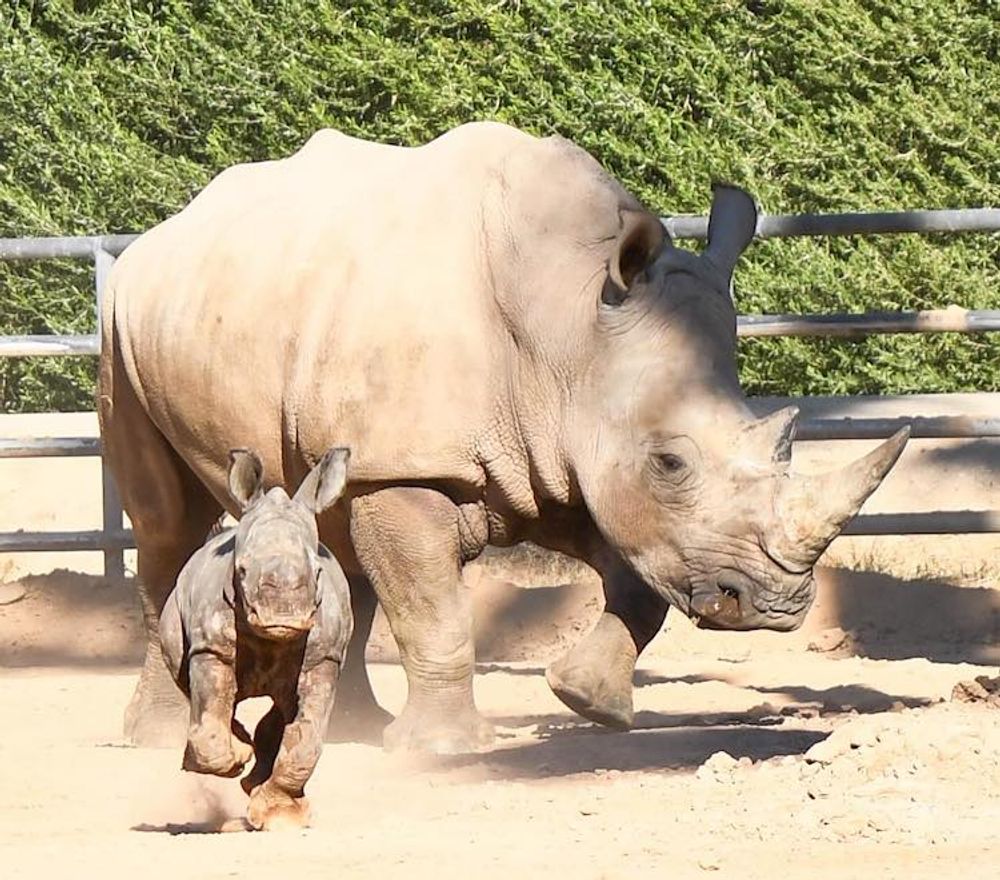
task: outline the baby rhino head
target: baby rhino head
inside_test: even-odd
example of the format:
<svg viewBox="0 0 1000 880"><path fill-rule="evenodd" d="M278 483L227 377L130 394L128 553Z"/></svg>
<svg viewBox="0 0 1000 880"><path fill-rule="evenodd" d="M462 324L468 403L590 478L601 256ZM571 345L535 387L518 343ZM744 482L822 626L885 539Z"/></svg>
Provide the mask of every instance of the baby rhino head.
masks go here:
<svg viewBox="0 0 1000 880"><path fill-rule="evenodd" d="M235 593L251 629L260 636L273 640L285 640L302 636L312 628L321 597L319 586L321 559L316 516L335 502L343 491L350 451L343 447L330 449L304 480L291 499L280 485L264 492L262 463L256 454L244 448L230 451L229 490L243 510L235 534L234 569Z"/></svg>

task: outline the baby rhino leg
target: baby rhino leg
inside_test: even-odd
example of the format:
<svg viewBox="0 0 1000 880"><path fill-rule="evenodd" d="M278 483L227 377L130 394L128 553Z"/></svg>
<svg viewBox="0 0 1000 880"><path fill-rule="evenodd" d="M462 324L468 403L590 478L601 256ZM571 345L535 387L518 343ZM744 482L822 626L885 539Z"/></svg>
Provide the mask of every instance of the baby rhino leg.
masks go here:
<svg viewBox="0 0 1000 880"><path fill-rule="evenodd" d="M284 727L269 778L252 789L247 816L249 824L256 829L270 830L304 827L309 821L309 806L304 794L304 787L314 770L321 753L323 737L333 704L340 665L328 659L309 670L303 670L298 679L297 710L290 707L286 718L294 712L294 719ZM276 710L285 709L276 702Z"/></svg>
<svg viewBox="0 0 1000 880"><path fill-rule="evenodd" d="M184 770L227 777L237 776L253 754L252 746L235 732L233 717L236 689L236 678L233 666L212 653L199 653L191 657L189 663L189 676L191 711L187 743L182 764Z"/></svg>

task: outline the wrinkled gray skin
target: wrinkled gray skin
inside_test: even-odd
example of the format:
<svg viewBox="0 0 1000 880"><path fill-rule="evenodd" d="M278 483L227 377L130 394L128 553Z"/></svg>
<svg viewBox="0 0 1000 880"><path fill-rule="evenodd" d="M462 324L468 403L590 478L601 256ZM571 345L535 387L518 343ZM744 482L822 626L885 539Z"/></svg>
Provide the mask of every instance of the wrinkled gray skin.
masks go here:
<svg viewBox="0 0 1000 880"><path fill-rule="evenodd" d="M302 790L318 762L352 625L348 583L339 565L318 537L315 517L336 501L344 487L349 451L333 448L307 477L291 500L280 486L263 492L263 466L250 450L231 451L230 490L243 511L238 525L210 538L184 566L163 610L160 629L164 658L173 677L190 701L190 721L182 766L185 770L227 777L239 775L252 756L255 767L240 783L250 797L247 818L253 828L268 829L283 823L306 824L309 809ZM252 741L233 713L243 698L270 696L274 704L258 725Z"/></svg>
<svg viewBox="0 0 1000 880"><path fill-rule="evenodd" d="M699 254L672 246L660 222L582 150L558 137L539 139L494 122L461 126L419 149L391 147L321 130L291 158L228 169L177 215L142 236L117 261L104 293L98 403L104 448L136 535L140 587L150 640L144 671L127 715L127 734L145 745L164 741L174 714L161 682L156 619L177 572L226 501L225 452L239 442L254 446L274 480L293 486L335 439L355 449L346 497L319 521L320 534L348 574L356 623L330 731L337 737L382 733L385 747L454 752L486 747L493 733L473 703L474 644L461 567L487 547L527 541L586 560L602 576L607 607L595 629L547 672L556 695L588 718L624 728L632 721L632 677L637 655L660 628L669 604L713 627L793 629L813 602L813 563L889 470L906 440L901 434L838 473L806 478L789 472L792 410L758 421L747 407L736 376L736 312L730 293L734 265L754 234L757 213L749 195L728 186L715 189L707 248ZM388 728L367 680L363 655L377 596L397 640L409 687L406 706Z"/></svg>

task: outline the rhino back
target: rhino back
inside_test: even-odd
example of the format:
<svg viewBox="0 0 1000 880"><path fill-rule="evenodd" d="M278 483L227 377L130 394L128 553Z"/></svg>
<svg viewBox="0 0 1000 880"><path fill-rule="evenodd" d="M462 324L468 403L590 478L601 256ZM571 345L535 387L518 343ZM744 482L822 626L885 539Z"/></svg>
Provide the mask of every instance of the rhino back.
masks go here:
<svg viewBox="0 0 1000 880"><path fill-rule="evenodd" d="M183 211L140 238L120 259L111 278L117 339L129 377L151 419L223 502L225 449L245 444L260 450L267 473L305 472L303 461L287 462L281 446L314 459L333 441L356 449L351 471L355 479L451 477L478 481L470 440L488 417L497 356L480 257L482 188L492 166L525 135L502 126L481 124L460 129L422 148L409 149L366 143L329 131L320 132L289 159L236 167L223 172Z"/></svg>

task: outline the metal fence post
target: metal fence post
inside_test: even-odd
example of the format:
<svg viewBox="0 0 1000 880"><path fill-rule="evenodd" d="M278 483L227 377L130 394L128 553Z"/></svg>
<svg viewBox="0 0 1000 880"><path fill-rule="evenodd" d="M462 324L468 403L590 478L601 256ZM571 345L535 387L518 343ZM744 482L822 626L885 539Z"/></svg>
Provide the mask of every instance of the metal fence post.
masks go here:
<svg viewBox="0 0 1000 880"><path fill-rule="evenodd" d="M123 528L123 512L120 498L112 475L103 456L101 462L102 486L102 533L105 540L112 534L119 534ZM94 248L96 333L99 346L101 337L101 322L102 298L109 273L116 258L98 243ZM107 579L124 579L124 552L119 546L112 549L106 547L103 552L104 558L104 574Z"/></svg>

